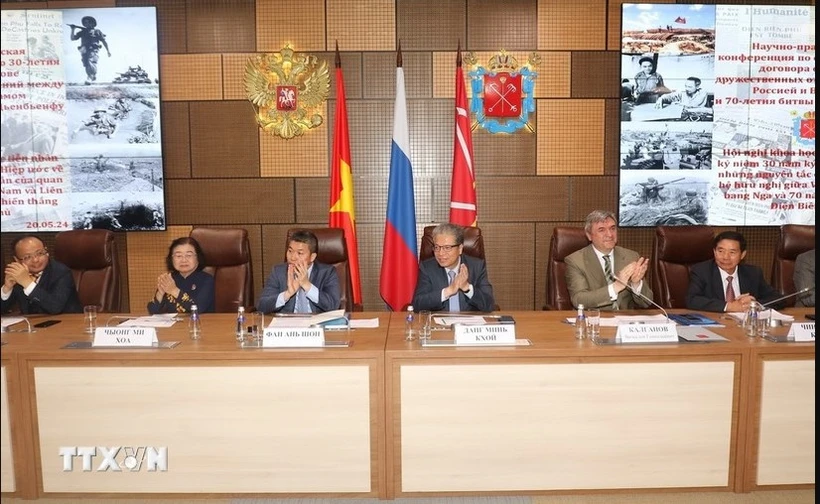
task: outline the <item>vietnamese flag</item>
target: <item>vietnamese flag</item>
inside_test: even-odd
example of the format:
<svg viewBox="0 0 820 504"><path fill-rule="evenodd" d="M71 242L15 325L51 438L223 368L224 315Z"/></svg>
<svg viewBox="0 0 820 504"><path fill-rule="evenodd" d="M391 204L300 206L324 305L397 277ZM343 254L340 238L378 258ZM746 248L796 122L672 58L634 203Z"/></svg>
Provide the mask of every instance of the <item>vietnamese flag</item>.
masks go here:
<svg viewBox="0 0 820 504"><path fill-rule="evenodd" d="M467 227L477 226L476 186L475 188L474 160L471 133L470 116L468 107L462 67L462 60L459 42L457 57L455 104L454 152L451 185L450 209L449 218L450 223L456 224Z"/></svg>
<svg viewBox="0 0 820 504"><path fill-rule="evenodd" d="M337 94L331 171L330 194L329 227L343 229L348 258L348 264L352 287L352 299L355 304L362 304L362 296L355 221L355 209L353 193L353 181L352 177L348 122L346 107L346 102L340 56L337 43L336 50L336 72Z"/></svg>

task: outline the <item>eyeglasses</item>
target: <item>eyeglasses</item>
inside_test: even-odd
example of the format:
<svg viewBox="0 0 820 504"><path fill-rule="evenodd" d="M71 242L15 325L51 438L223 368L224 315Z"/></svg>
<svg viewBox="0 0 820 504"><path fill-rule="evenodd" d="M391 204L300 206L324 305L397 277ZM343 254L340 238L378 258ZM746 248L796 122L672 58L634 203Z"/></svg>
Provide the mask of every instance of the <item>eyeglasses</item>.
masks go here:
<svg viewBox="0 0 820 504"><path fill-rule="evenodd" d="M438 252L442 251L447 253L460 246L457 244L453 244L455 245L434 245L433 248L434 252Z"/></svg>
<svg viewBox="0 0 820 504"><path fill-rule="evenodd" d="M48 255L48 254L47 250L43 249L42 249L34 253L26 255L21 258L20 259L21 262L30 262L35 259L39 259L40 258Z"/></svg>
<svg viewBox="0 0 820 504"><path fill-rule="evenodd" d="M176 260L187 259L192 259L196 257L196 254L192 252L187 252L189 253L174 253L172 257Z"/></svg>

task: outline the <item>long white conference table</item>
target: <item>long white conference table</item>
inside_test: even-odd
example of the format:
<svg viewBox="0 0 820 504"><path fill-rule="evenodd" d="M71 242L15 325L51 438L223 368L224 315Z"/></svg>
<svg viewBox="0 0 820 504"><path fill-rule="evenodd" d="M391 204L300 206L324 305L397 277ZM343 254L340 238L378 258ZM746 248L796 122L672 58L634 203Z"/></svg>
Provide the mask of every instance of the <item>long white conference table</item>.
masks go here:
<svg viewBox="0 0 820 504"><path fill-rule="evenodd" d="M68 349L69 342L89 341L80 315L59 316L62 323L30 333L2 334L0 453L3 459L0 480L4 497L139 496L148 497L243 496L395 497L708 490L745 492L777 488L814 488L814 343L775 343L745 336L733 321L721 319L727 327L709 329L727 338L728 342L601 346L574 338L571 326L563 322L570 312L502 312L515 318L517 335L533 344L513 347L422 347L418 341L405 342L403 314L355 313L354 318L379 318L379 328L326 332L329 340L350 342L348 347L305 349L264 349L238 345L233 337L234 317L229 314L203 315L203 339L190 341L183 321L158 332L160 342L179 341L178 347L159 349ZM451 331L434 331L434 339L452 339ZM789 310L799 320L809 310Z"/></svg>

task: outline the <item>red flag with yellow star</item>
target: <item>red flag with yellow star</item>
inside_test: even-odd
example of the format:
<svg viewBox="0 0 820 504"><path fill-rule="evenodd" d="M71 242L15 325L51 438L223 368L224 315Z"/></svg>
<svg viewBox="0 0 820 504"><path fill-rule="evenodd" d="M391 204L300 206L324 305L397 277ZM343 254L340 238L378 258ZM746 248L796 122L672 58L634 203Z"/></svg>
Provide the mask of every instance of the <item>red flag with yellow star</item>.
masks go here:
<svg viewBox="0 0 820 504"><path fill-rule="evenodd" d="M336 77L337 89L334 136L331 172L329 222L330 227L343 229L348 255L349 269L352 285L352 295L354 304L362 304L361 284L355 222L355 208L354 204L348 124L341 61L337 44L336 53Z"/></svg>

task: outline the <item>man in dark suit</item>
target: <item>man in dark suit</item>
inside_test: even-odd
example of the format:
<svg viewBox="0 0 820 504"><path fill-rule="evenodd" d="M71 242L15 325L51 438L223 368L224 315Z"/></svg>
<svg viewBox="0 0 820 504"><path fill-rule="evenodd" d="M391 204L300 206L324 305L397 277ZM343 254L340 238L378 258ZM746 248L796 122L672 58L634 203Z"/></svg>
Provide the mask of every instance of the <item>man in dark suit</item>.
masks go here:
<svg viewBox="0 0 820 504"><path fill-rule="evenodd" d="M463 254L464 228L454 224L446 223L436 226L432 233L434 247L434 257L422 261L419 266L419 273L412 304L415 310L448 311L452 312L465 311L493 311L495 304L492 287L487 276L485 261Z"/></svg>
<svg viewBox="0 0 820 504"><path fill-rule="evenodd" d="M25 235L14 241L12 248L15 260L6 266L4 282L0 291L3 313L8 313L16 306L22 314L45 314L82 313L82 308L71 271L67 266L50 258L44 243L37 236Z"/></svg>
<svg viewBox="0 0 820 504"><path fill-rule="evenodd" d="M341 302L341 294L338 276L334 266L316 262L318 247L317 237L311 231L301 230L291 234L286 254L286 262L274 267L266 282L257 304L257 310L266 313L276 312L283 313L319 313L339 309Z"/></svg>
<svg viewBox="0 0 820 504"><path fill-rule="evenodd" d="M643 308L652 306L647 300L634 292L639 292L647 298L652 299L653 294L645 278L648 267L648 260L632 250L617 246L618 236L617 220L612 212L601 210L594 210L586 217L584 231L591 244L565 257L567 286L573 306L577 307L582 304L587 308L594 308L604 310L617 310ZM630 283L630 291L623 282Z"/></svg>
<svg viewBox="0 0 820 504"><path fill-rule="evenodd" d="M689 309L717 312L744 312L754 300L763 304L780 297L780 293L766 282L762 270L758 266L740 263L745 258L747 245L744 235L735 231L725 231L718 234L713 240L713 252L714 258L694 265L690 271L690 280L685 303ZM771 306L774 308L782 308L785 304L785 300Z"/></svg>

